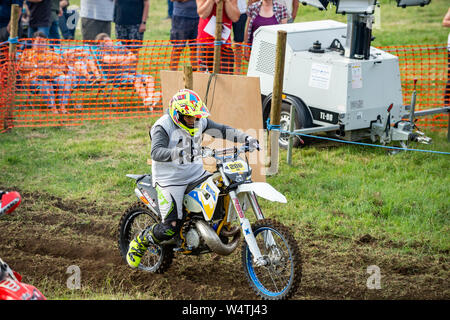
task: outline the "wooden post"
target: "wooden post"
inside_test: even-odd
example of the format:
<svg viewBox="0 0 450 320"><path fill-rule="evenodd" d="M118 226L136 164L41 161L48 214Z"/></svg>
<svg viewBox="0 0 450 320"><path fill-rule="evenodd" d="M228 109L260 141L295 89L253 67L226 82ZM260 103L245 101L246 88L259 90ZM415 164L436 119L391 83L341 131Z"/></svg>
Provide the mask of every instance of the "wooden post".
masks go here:
<svg viewBox="0 0 450 320"><path fill-rule="evenodd" d="M221 42L222 40L222 30L223 26L222 25L223 21L222 16L223 18L223 1L221 0L216 4L216 25L215 34L214 51L213 72L213 73L218 74L220 73L221 48L221 44L219 46L219 41Z"/></svg>
<svg viewBox="0 0 450 320"><path fill-rule="evenodd" d="M280 29L277 34L275 69L273 84L273 89L271 102L270 123L273 125L280 125L280 121L282 100L282 95L284 74L285 56L287 32ZM274 169L274 173L278 171L278 143L280 132L278 131L269 131L269 141L267 146L268 152L270 158L269 163L270 168ZM274 159L276 159L276 163L272 163Z"/></svg>
<svg viewBox="0 0 450 320"><path fill-rule="evenodd" d="M276 56L275 67L275 71L273 85L273 90L271 104L271 113L270 117L272 125L279 125L280 121L282 98L283 82L284 74L285 56L286 44L287 32L279 29L277 36Z"/></svg>
<svg viewBox="0 0 450 320"><path fill-rule="evenodd" d="M191 65L187 65L189 66L184 66L184 87L187 89L193 90L193 69Z"/></svg>
<svg viewBox="0 0 450 320"><path fill-rule="evenodd" d="M15 100L16 73L16 61L17 43L10 43L9 46L8 76L7 83L8 97L6 105L6 109L5 116L3 123L3 129L5 130L12 127L13 123L13 111ZM19 29L19 18L21 13L21 9L18 4L13 4L11 7L10 34L9 38L17 38Z"/></svg>

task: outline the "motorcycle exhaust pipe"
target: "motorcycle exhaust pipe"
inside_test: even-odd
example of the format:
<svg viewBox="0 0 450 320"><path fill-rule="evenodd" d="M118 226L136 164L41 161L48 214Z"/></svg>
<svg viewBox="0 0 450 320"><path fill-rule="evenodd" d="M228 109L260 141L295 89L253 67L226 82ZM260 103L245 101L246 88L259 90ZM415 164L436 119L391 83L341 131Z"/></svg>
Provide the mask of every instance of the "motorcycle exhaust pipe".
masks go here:
<svg viewBox="0 0 450 320"><path fill-rule="evenodd" d="M222 235L228 237L234 237L236 233L240 231L240 228L237 226L234 227L234 228L229 231L228 231L223 228L220 233L220 235Z"/></svg>
<svg viewBox="0 0 450 320"><path fill-rule="evenodd" d="M197 229L203 238L208 247L214 252L220 255L228 255L232 253L237 247L239 245L240 235L239 229L233 229L234 232L232 241L230 243L226 244L223 243L215 231L204 221L198 219L195 223Z"/></svg>

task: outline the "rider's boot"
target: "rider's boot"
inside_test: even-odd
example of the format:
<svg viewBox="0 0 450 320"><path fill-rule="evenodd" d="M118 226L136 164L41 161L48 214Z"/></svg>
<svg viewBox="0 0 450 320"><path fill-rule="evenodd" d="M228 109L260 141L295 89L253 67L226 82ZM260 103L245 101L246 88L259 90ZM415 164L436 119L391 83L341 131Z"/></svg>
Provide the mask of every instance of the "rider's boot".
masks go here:
<svg viewBox="0 0 450 320"><path fill-rule="evenodd" d="M127 262L132 268L136 268L139 266L142 257L145 253L150 245L158 243L153 234L153 229L156 224L152 226L145 229L134 239L130 243L128 251L126 257Z"/></svg>

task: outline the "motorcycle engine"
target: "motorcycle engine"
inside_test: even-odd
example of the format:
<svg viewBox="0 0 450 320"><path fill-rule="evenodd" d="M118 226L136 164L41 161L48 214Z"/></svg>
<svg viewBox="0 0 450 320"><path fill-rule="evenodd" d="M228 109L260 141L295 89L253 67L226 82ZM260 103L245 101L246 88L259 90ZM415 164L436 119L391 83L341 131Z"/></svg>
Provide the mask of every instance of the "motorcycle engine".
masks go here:
<svg viewBox="0 0 450 320"><path fill-rule="evenodd" d="M195 249L199 247L200 245L201 239L199 234L195 228L190 228L188 232L186 233L185 237L187 246L193 248L191 249Z"/></svg>

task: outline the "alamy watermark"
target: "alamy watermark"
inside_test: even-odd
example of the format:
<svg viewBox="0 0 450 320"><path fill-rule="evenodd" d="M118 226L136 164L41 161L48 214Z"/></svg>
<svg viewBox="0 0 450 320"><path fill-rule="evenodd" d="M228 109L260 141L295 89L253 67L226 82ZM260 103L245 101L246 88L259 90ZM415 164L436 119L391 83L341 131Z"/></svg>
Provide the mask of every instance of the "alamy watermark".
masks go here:
<svg viewBox="0 0 450 320"><path fill-rule="evenodd" d="M66 274L70 274L70 275L67 280L66 284L68 289L74 290L78 290L81 289L81 270L79 266L75 265L72 265L67 268L66 273Z"/></svg>
<svg viewBox="0 0 450 320"><path fill-rule="evenodd" d="M371 265L367 267L367 273L371 275L369 277L367 280L366 284L367 288L373 290L373 289L377 289L377 290L381 289L381 271L379 267L375 265Z"/></svg>

